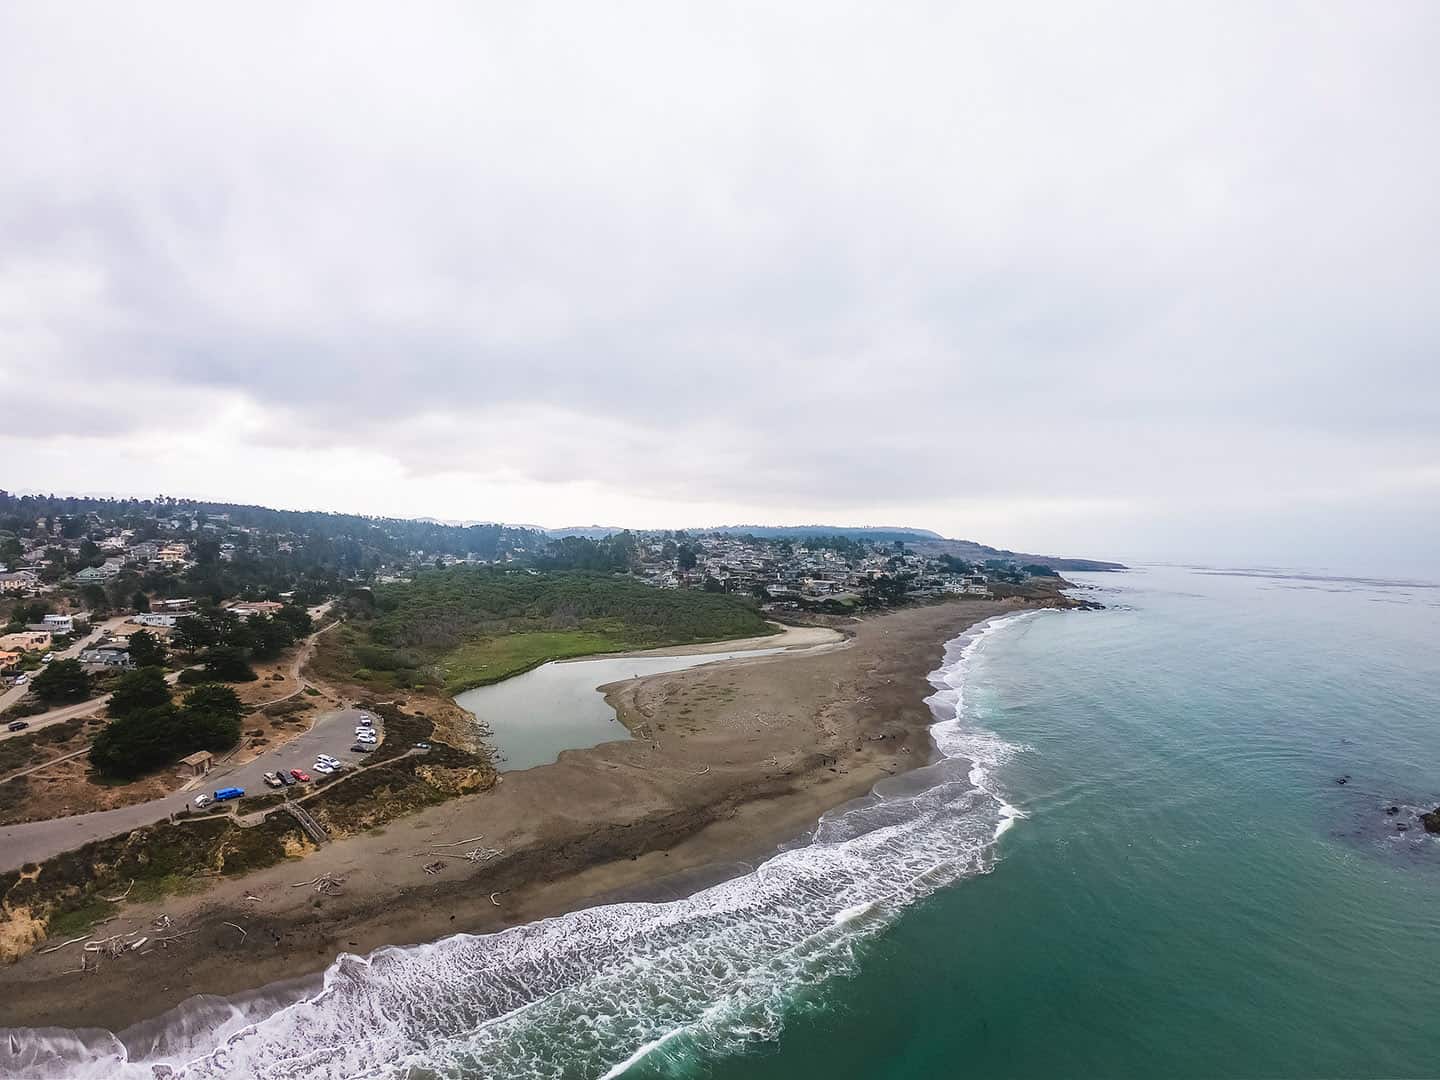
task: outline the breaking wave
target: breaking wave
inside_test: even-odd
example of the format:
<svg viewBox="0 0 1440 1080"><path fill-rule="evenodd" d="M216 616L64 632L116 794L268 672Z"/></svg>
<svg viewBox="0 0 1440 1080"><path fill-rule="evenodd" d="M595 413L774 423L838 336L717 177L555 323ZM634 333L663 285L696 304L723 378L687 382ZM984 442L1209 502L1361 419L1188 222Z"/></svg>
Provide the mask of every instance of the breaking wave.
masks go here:
<svg viewBox="0 0 1440 1080"><path fill-rule="evenodd" d="M106 1032L15 1031L0 1039L0 1075L30 1077L338 1078L369 1077L601 1078L619 1076L641 1061L681 1068L688 1061L744 1051L779 1035L786 1015L830 980L854 971L860 946L893 922L907 906L958 880L990 870L996 840L1021 815L995 787L994 769L1020 749L969 722L963 702L969 660L997 631L1029 616L1016 614L979 625L948 644L943 665L930 676L937 762L878 784L872 794L824 815L807 842L777 853L753 871L672 902L605 905L487 935L458 935L420 946L383 948L365 957L343 954L316 980L233 999L197 998L155 1021L116 1036Z"/></svg>

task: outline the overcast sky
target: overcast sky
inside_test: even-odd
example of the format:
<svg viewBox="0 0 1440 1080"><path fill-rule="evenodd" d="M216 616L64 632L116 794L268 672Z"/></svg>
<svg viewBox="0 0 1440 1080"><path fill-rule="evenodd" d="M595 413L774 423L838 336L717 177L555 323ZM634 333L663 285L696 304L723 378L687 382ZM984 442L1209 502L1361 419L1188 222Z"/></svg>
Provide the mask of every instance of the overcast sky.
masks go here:
<svg viewBox="0 0 1440 1080"><path fill-rule="evenodd" d="M1070 554L1419 569L1440 558L1440 4L1418 3L688 4L5 4L0 14L0 485L14 490L185 495L294 507L552 524L865 523L915 525L1015 548Z"/></svg>

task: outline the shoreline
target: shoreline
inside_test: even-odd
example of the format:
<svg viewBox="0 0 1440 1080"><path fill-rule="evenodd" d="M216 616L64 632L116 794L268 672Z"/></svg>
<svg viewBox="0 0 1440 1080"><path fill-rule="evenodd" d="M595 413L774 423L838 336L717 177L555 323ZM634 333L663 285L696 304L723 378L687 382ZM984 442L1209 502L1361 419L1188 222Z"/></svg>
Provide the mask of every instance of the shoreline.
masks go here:
<svg viewBox="0 0 1440 1080"><path fill-rule="evenodd" d="M483 933L617 900L666 899L735 874L811 829L823 812L868 793L877 781L931 761L927 677L940 663L946 643L981 620L1042 605L1009 601L957 601L863 618L835 645L738 659L607 685L605 694L636 738L563 753L556 763L506 775L495 788L411 814L379 829L331 843L308 856L240 878L219 879L208 892L129 906L107 930L148 929L163 914L188 935L159 951L107 960L94 974L77 974L75 950L26 956L1 974L0 1026L147 1029L195 994L240 995L270 985L318 976L343 952L363 954L386 945L413 945L459 932ZM453 856L440 873L427 877L416 854L479 833L503 854L480 867ZM296 886L328 872L346 882L336 894ZM139 980L148 987L143 1003L125 991Z"/></svg>

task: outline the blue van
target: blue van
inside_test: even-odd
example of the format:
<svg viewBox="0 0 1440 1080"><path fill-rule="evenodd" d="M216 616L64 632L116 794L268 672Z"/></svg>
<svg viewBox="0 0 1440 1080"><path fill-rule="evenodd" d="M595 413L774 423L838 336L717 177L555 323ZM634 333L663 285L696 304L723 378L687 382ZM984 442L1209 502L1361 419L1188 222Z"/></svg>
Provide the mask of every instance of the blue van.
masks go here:
<svg viewBox="0 0 1440 1080"><path fill-rule="evenodd" d="M245 793L243 789L236 787L228 787L217 790L213 793L213 798L217 801L221 801L243 797Z"/></svg>

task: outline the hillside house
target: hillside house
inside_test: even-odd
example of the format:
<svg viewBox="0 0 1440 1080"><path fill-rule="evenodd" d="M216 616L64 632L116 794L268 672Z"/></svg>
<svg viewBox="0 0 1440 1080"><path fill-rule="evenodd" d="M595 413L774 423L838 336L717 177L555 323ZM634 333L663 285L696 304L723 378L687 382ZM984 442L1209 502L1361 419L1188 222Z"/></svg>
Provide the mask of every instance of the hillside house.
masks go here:
<svg viewBox="0 0 1440 1080"><path fill-rule="evenodd" d="M9 650L19 650L23 652L46 651L50 650L53 638L50 632L42 630L27 630L6 635L0 637L0 649Z"/></svg>

